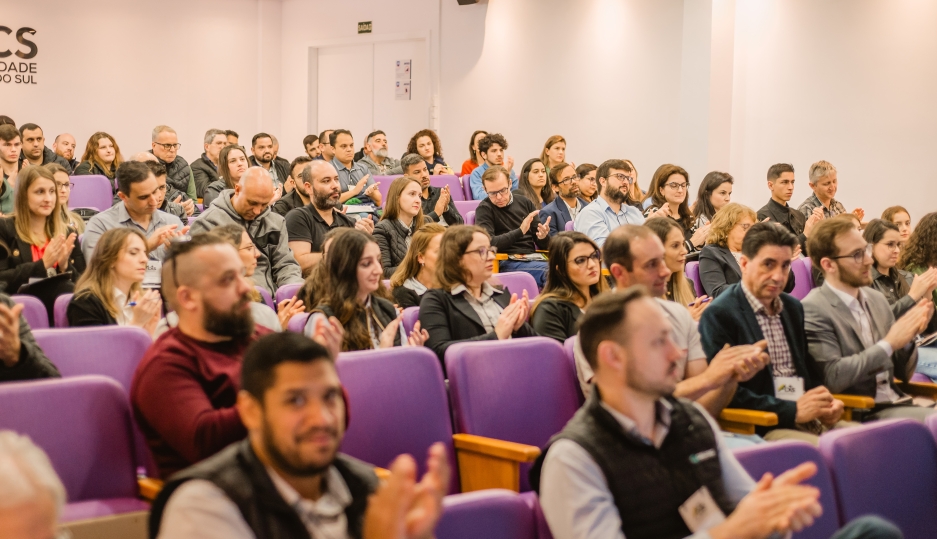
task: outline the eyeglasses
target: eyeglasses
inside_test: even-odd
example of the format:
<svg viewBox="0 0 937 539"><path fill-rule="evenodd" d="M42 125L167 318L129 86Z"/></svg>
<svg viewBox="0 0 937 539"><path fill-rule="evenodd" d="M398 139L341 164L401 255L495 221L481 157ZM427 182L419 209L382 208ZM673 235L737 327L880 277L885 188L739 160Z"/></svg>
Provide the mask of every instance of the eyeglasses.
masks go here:
<svg viewBox="0 0 937 539"><path fill-rule="evenodd" d="M622 182L623 183L628 183L628 184L632 183L633 179L629 176L626 175L622 173L618 173L614 174L610 174L607 179L615 178Z"/></svg>
<svg viewBox="0 0 937 539"><path fill-rule="evenodd" d="M736 226L739 226L743 232L747 232L753 225L752 223L741 223Z"/></svg>
<svg viewBox="0 0 937 539"><path fill-rule="evenodd" d="M66 183L57 183L57 189L61 191L62 190L67 191L73 188L75 184L72 182L68 182Z"/></svg>
<svg viewBox="0 0 937 539"><path fill-rule="evenodd" d="M872 255L873 248L873 244L868 244L862 249L857 250L850 254L832 257L828 257L832 260L840 259L845 258L852 258L856 264L860 264L864 261L865 257Z"/></svg>
<svg viewBox="0 0 937 539"><path fill-rule="evenodd" d="M577 266L583 266L590 261L600 262L601 254L599 250L595 250L591 255L585 256L581 256L574 258L572 262Z"/></svg>
<svg viewBox="0 0 937 539"><path fill-rule="evenodd" d="M491 198L506 196L510 191L510 186L495 192L487 192L487 193L490 199Z"/></svg>
<svg viewBox="0 0 937 539"><path fill-rule="evenodd" d="M494 246L487 247L482 247L478 249L474 250L468 250L463 253L464 255L471 254L478 254L481 259L487 260L489 254L493 255L497 255L497 248Z"/></svg>
<svg viewBox="0 0 937 539"><path fill-rule="evenodd" d="M257 250L257 247L255 246L253 242L247 246L241 247L240 246L239 251L250 251L252 252ZM325 256L323 253L323 257Z"/></svg>
<svg viewBox="0 0 937 539"><path fill-rule="evenodd" d="M671 189L680 191L681 190L686 190L689 186L689 182L678 183L676 182L671 182L663 185Z"/></svg>
<svg viewBox="0 0 937 539"><path fill-rule="evenodd" d="M153 143L155 144L162 147L167 151L177 150L181 147L181 143L170 144L168 143Z"/></svg>
<svg viewBox="0 0 937 539"><path fill-rule="evenodd" d="M577 173L573 175L568 177L560 180L558 181L558 185L565 185L573 181L577 181L581 178L580 177Z"/></svg>
<svg viewBox="0 0 937 539"><path fill-rule="evenodd" d="M878 242L883 245L888 249L891 250L900 250L901 248L901 242L897 242L891 241L893 242Z"/></svg>
<svg viewBox="0 0 937 539"><path fill-rule="evenodd" d="M580 177L580 179L594 184L596 183L596 178L593 176L583 176L585 177Z"/></svg>

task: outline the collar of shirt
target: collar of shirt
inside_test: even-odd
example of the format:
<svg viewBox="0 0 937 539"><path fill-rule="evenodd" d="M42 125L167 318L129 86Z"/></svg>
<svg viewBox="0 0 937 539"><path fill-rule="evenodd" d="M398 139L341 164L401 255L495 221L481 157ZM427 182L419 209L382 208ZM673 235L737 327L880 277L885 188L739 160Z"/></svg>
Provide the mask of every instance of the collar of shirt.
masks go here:
<svg viewBox="0 0 937 539"><path fill-rule="evenodd" d="M319 499L315 501L305 499L288 483L273 470L268 467L267 472L279 493L287 504L297 511L304 521L309 520L315 522L321 519L334 519L342 515L347 507L352 503L352 497L347 485L338 471L334 466L330 466L326 472L322 484L323 488Z"/></svg>
<svg viewBox="0 0 937 539"><path fill-rule="evenodd" d="M788 224L790 219L790 215L791 207L788 205L782 205L772 198L771 197L768 204L777 214L785 216L782 224Z"/></svg>
<svg viewBox="0 0 937 539"><path fill-rule="evenodd" d="M353 161L350 167L347 167L339 161L337 157L333 157L331 164L335 167L337 171L347 171L351 172L355 165Z"/></svg>
<svg viewBox="0 0 937 539"><path fill-rule="evenodd" d="M484 282L481 287L481 302L485 301L496 293L500 293L500 291L496 289L490 284L488 282ZM464 293L466 293L474 298L468 288L463 284L459 284L452 289L450 293L454 296Z"/></svg>
<svg viewBox="0 0 937 539"><path fill-rule="evenodd" d="M131 222L142 229L142 225L133 220L126 208L126 204L122 202L115 205L117 213L118 222L123 225ZM163 225L164 221L161 214L164 213L158 209L154 211L151 217L149 225L145 230L146 235L148 235L158 227Z"/></svg>
<svg viewBox="0 0 937 539"><path fill-rule="evenodd" d="M865 299L861 289L858 290L858 297L854 297L847 293L831 285L828 280L824 282L824 286L836 294L839 298L851 311L859 313L860 312L865 312L863 308L865 303Z"/></svg>
<svg viewBox="0 0 937 539"><path fill-rule="evenodd" d="M114 296L114 302L118 308L118 311L116 319L118 325L127 325L133 319L133 308L129 304L129 298L119 289L115 287L113 292Z"/></svg>
<svg viewBox="0 0 937 539"><path fill-rule="evenodd" d="M768 313L766 308L762 302L758 298L753 295L742 281L741 287L745 296L753 310L756 314L760 312L768 316L773 316ZM774 316L780 315L783 309L783 303L778 296L774 301L772 306L774 311L775 311Z"/></svg>
<svg viewBox="0 0 937 539"><path fill-rule="evenodd" d="M402 286L409 289L414 291L419 295L423 294L428 290L426 286L415 278L416 277L411 277L404 282Z"/></svg>
<svg viewBox="0 0 937 539"><path fill-rule="evenodd" d="M649 440L638 431L636 422L630 418L607 405L603 402L599 403L622 427L628 433L659 449L663 442L669 432L671 424L672 405L664 399L659 399L655 405L655 423L653 436L653 440Z"/></svg>
<svg viewBox="0 0 937 539"><path fill-rule="evenodd" d="M398 217L397 221L400 226L405 230L407 231L407 237L411 236L413 232L412 227L412 222L409 226L400 219Z"/></svg>

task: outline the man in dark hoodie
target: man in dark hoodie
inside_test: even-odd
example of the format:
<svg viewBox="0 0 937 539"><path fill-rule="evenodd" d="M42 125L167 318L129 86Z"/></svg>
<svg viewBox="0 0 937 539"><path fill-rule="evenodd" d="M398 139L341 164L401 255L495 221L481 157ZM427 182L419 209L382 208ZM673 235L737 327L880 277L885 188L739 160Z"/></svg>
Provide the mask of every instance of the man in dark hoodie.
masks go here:
<svg viewBox="0 0 937 539"><path fill-rule="evenodd" d="M53 143L52 150L68 164L66 168L71 175L80 162L75 157L76 142L74 136L68 133L64 133L56 136Z"/></svg>
<svg viewBox="0 0 937 539"><path fill-rule="evenodd" d="M191 168L185 159L178 155L178 151L181 145L178 141L178 137L175 131L170 126L161 125L154 128L152 134L152 147L151 151L167 169L167 180L169 185L178 190L187 194L190 199L197 199L193 174Z"/></svg>
<svg viewBox="0 0 937 539"><path fill-rule="evenodd" d="M57 155L50 149L45 146L45 141L42 129L36 124L28 123L23 125L18 129L22 140L21 160L27 160L29 164L39 166L51 163L57 163L69 170L71 170L69 163L64 159Z"/></svg>
<svg viewBox="0 0 937 539"><path fill-rule="evenodd" d="M191 163L197 197L201 199L204 195L204 191L207 186L220 178L220 173L218 170L218 161L221 150L229 144L224 130L216 129L209 129L206 133L204 139L204 151L200 158Z"/></svg>

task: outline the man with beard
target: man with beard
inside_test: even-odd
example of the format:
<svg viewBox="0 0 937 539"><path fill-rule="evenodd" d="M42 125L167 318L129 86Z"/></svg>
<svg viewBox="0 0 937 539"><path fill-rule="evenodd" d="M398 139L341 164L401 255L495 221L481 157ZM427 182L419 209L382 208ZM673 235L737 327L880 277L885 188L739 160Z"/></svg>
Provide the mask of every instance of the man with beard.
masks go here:
<svg viewBox="0 0 937 539"><path fill-rule="evenodd" d="M212 234L201 234L172 244L162 267L162 292L169 306L178 316L178 324L159 337L141 361L134 376L130 394L135 416L151 450L162 478L216 453L228 445L244 438L246 432L235 409L243 354L249 344L270 331L254 324L249 305L253 283L244 276L244 266L235 248L225 240ZM336 353L338 349L322 336L338 330L320 325L319 341Z"/></svg>
<svg viewBox="0 0 937 539"><path fill-rule="evenodd" d="M464 220L454 204L448 186L441 188L430 185L431 178L425 160L417 154L407 154L401 159L400 164L403 174L420 182L422 190L421 196L422 200L422 209L425 217L430 220L435 221L444 226L463 224Z"/></svg>
<svg viewBox="0 0 937 539"><path fill-rule="evenodd" d="M76 142L74 138L71 134L65 133L55 137L52 148L56 155L57 155L67 162L67 166L63 165L68 171L70 175L80 163L74 156L76 146Z"/></svg>
<svg viewBox="0 0 937 539"><path fill-rule="evenodd" d="M347 424L346 404L333 359L323 347L297 334L285 333L263 337L245 353L237 410L248 431L247 439L170 479L152 507L149 536L162 538L243 539L258 537L431 539L442 510L442 499L448 488L450 472L442 444L433 444L428 453L426 474L417 484L415 462L408 454L397 458L390 467L391 476L384 485L379 485L372 466L337 452Z"/></svg>
<svg viewBox="0 0 937 539"><path fill-rule="evenodd" d="M366 165L372 175L391 175L402 174L400 161L388 156L388 146L386 134L382 131L378 130L369 134L366 140L365 147L365 156L359 161Z"/></svg>
<svg viewBox="0 0 937 539"><path fill-rule="evenodd" d="M625 224L643 225L645 219L640 211L629 204L632 167L623 160L614 159L603 162L598 168L596 174L599 192L599 197L580 211L574 222L574 229L587 235L601 247L613 229Z"/></svg>
<svg viewBox="0 0 937 539"><path fill-rule="evenodd" d="M310 194L311 203L290 211L286 218L286 227L289 238L289 247L302 269L303 274L307 274L322 258L322 245L325 236L330 230L343 227L356 228L370 235L375 227L373 221L368 217L355 221L340 211L342 205L340 201L341 187L337 171L328 161L314 160L305 167L300 175L305 191Z"/></svg>
<svg viewBox="0 0 937 539"><path fill-rule="evenodd" d="M925 329L934 313L934 307L929 297L925 297L896 320L887 299L871 287L872 248L856 228L852 219L833 218L823 220L814 228L807 244L814 269L825 274L824 284L810 292L803 302L808 350L819 366L823 383L833 392L873 397L877 405L862 419L869 420L905 417L920 420L934 413L934 409L916 406L894 383L896 377L907 383L915 372L918 360L914 338Z"/></svg>
<svg viewBox="0 0 937 539"><path fill-rule="evenodd" d="M27 160L29 164L39 166L52 163L56 163L64 167L68 168L68 163L53 151L45 146L45 140L42 128L35 124L30 123L20 126L19 131L21 136L22 144L21 158Z"/></svg>
<svg viewBox="0 0 937 539"><path fill-rule="evenodd" d="M167 169L167 180L168 184L179 191L185 193L192 200L197 198L193 172L187 161L178 154L181 145L178 141L177 133L169 126L162 125L155 127L152 133L152 147L151 151Z"/></svg>
<svg viewBox="0 0 937 539"><path fill-rule="evenodd" d="M251 166L257 166L261 167L269 173L274 182L275 187L282 193L282 186L287 179L289 172L286 165L276 159L276 154L274 150L275 145L272 136L266 133L257 133L252 139L252 145L251 150L253 155L249 159Z"/></svg>
<svg viewBox="0 0 937 539"><path fill-rule="evenodd" d="M278 214L284 217L293 209L307 205L309 202L309 197L304 184L300 176L302 171L313 159L305 155L297 157L289 166L290 174L287 180L286 185L288 193L281 197L273 206L273 211Z"/></svg>
<svg viewBox="0 0 937 539"><path fill-rule="evenodd" d="M574 222L579 213L579 211L589 203L579 197L579 177L574 167L567 163L563 162L556 165L550 170L549 177L554 190L558 195L553 201L545 206L540 212L543 217L551 216L550 225L550 237L565 230L566 225L570 220Z"/></svg>

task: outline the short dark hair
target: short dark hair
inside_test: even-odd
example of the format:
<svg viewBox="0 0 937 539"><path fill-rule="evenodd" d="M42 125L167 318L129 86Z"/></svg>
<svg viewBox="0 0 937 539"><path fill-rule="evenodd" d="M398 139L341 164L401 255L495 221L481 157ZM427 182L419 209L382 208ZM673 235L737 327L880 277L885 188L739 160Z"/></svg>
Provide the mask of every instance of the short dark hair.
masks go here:
<svg viewBox="0 0 937 539"><path fill-rule="evenodd" d="M311 134L306 136L303 140L303 144L304 148L309 145L317 143L319 139L315 134Z"/></svg>
<svg viewBox="0 0 937 539"><path fill-rule="evenodd" d="M556 165L550 170L549 177L551 184L558 187L560 178L559 177L560 172L567 168L571 166L571 165L565 162L561 162Z"/></svg>
<svg viewBox="0 0 937 539"><path fill-rule="evenodd" d="M384 135L386 138L386 134L384 131L380 130L376 130L368 134L365 140L366 145L373 137L374 137L378 135Z"/></svg>
<svg viewBox="0 0 937 539"><path fill-rule="evenodd" d="M337 138L340 134L346 134L354 139L353 135L349 130L343 129L338 129L331 132L329 136L329 143L331 146L335 146Z"/></svg>
<svg viewBox="0 0 937 539"><path fill-rule="evenodd" d="M118 184L118 191L126 195L130 194L131 185L147 180L152 173L150 168L145 163L134 161L128 161L121 164L117 170L116 176Z"/></svg>
<svg viewBox="0 0 937 539"><path fill-rule="evenodd" d="M584 163L576 167L576 172L581 178L587 176L591 172L598 169L595 165L590 163Z"/></svg>
<svg viewBox="0 0 937 539"><path fill-rule="evenodd" d="M579 340L584 356L592 369L596 371L597 363L597 350L600 343L606 340L613 340L617 342L627 342L629 335L625 334L622 339L622 327L626 319L627 306L633 301L649 296L647 289L639 284L623 290L600 294L592 302L584 314L578 320Z"/></svg>
<svg viewBox="0 0 937 539"><path fill-rule="evenodd" d="M882 219L873 219L866 225L863 231L863 237L868 243L875 244L881 241L886 231L891 230L899 233L900 231L897 225L890 221Z"/></svg>
<svg viewBox="0 0 937 539"><path fill-rule="evenodd" d="M327 129L322 131L318 137L320 141L323 141L329 144L331 144L331 142L330 138L325 135L330 133L335 130L329 129Z"/></svg>
<svg viewBox="0 0 937 539"><path fill-rule="evenodd" d="M290 164L289 169L289 174L292 175L292 172L297 165L302 164L306 164L310 163L314 160L307 155L300 155L293 160ZM299 178L294 178L295 181Z"/></svg>
<svg viewBox="0 0 937 539"><path fill-rule="evenodd" d="M264 393L274 384L276 367L283 363L294 362L307 364L322 360L332 363L329 353L323 346L311 339L300 334L291 332L282 332L266 335L249 346L243 357L241 373L241 388L255 398L258 402L263 403Z"/></svg>
<svg viewBox="0 0 937 539"><path fill-rule="evenodd" d="M478 143L480 153L487 153L493 144L498 144L503 150L508 148L508 144L505 138L499 133L491 133L482 138Z"/></svg>
<svg viewBox="0 0 937 539"><path fill-rule="evenodd" d="M256 134L252 137L252 147L256 146L257 139L258 140L262 138L270 138L272 143L273 141L273 137L267 133L261 132Z"/></svg>
<svg viewBox="0 0 937 539"><path fill-rule="evenodd" d="M636 238L643 238L655 235L653 231L643 225L626 224L616 228L609 234L603 247L603 261L607 269L611 268L612 264L618 264L624 267L629 272L633 270L633 258L630 248L630 241Z"/></svg>
<svg viewBox="0 0 937 539"><path fill-rule="evenodd" d="M226 137L229 136L234 136L235 138L239 138L239 137L238 133L232 130L225 130L224 133Z"/></svg>
<svg viewBox="0 0 937 539"><path fill-rule="evenodd" d="M11 125L15 127L15 123L13 119L8 116L4 115L0 115L0 125Z"/></svg>
<svg viewBox="0 0 937 539"><path fill-rule="evenodd" d="M818 272L823 273L823 269L821 263L822 258L831 258L840 255L838 248L835 243L836 238L856 228L854 222L848 219L841 219L834 218L822 220L814 227L810 237L808 238L807 247L808 252L811 258L811 264ZM897 230L897 226L893 225Z"/></svg>
<svg viewBox="0 0 937 539"><path fill-rule="evenodd" d="M21 136L24 136L24 131L28 130L32 131L33 130L38 130L42 131L41 127L36 124L32 123L27 123L19 126L19 132Z"/></svg>
<svg viewBox="0 0 937 539"><path fill-rule="evenodd" d="M148 160L144 162L144 163L153 174L154 176L158 177L167 175L167 170L166 166L159 162L155 161Z"/></svg>
<svg viewBox="0 0 937 539"><path fill-rule="evenodd" d="M425 162L420 155L413 153L408 153L401 158L400 163L400 167L403 174L407 174L410 166L416 165L421 162Z"/></svg>
<svg viewBox="0 0 937 539"><path fill-rule="evenodd" d="M21 136L14 125L10 124L0 124L0 140L6 142L10 142L17 138L21 138Z"/></svg>
<svg viewBox="0 0 937 539"><path fill-rule="evenodd" d="M797 237L785 229L772 222L760 222L753 225L748 231L744 237L742 245L742 254L749 259L755 258L762 248L766 246L773 246L788 247L795 250L799 243Z"/></svg>
<svg viewBox="0 0 937 539"><path fill-rule="evenodd" d="M785 163L779 163L773 165L768 169L767 176L767 181L773 181L779 178L781 174L786 172L795 173L793 165Z"/></svg>
<svg viewBox="0 0 937 539"><path fill-rule="evenodd" d="M633 168L626 161L619 159L611 159L603 162L597 167L596 178L596 182L600 193L604 193L605 189L600 182L600 178L604 178L607 180L609 174L612 169L622 170L626 172L632 172Z"/></svg>

